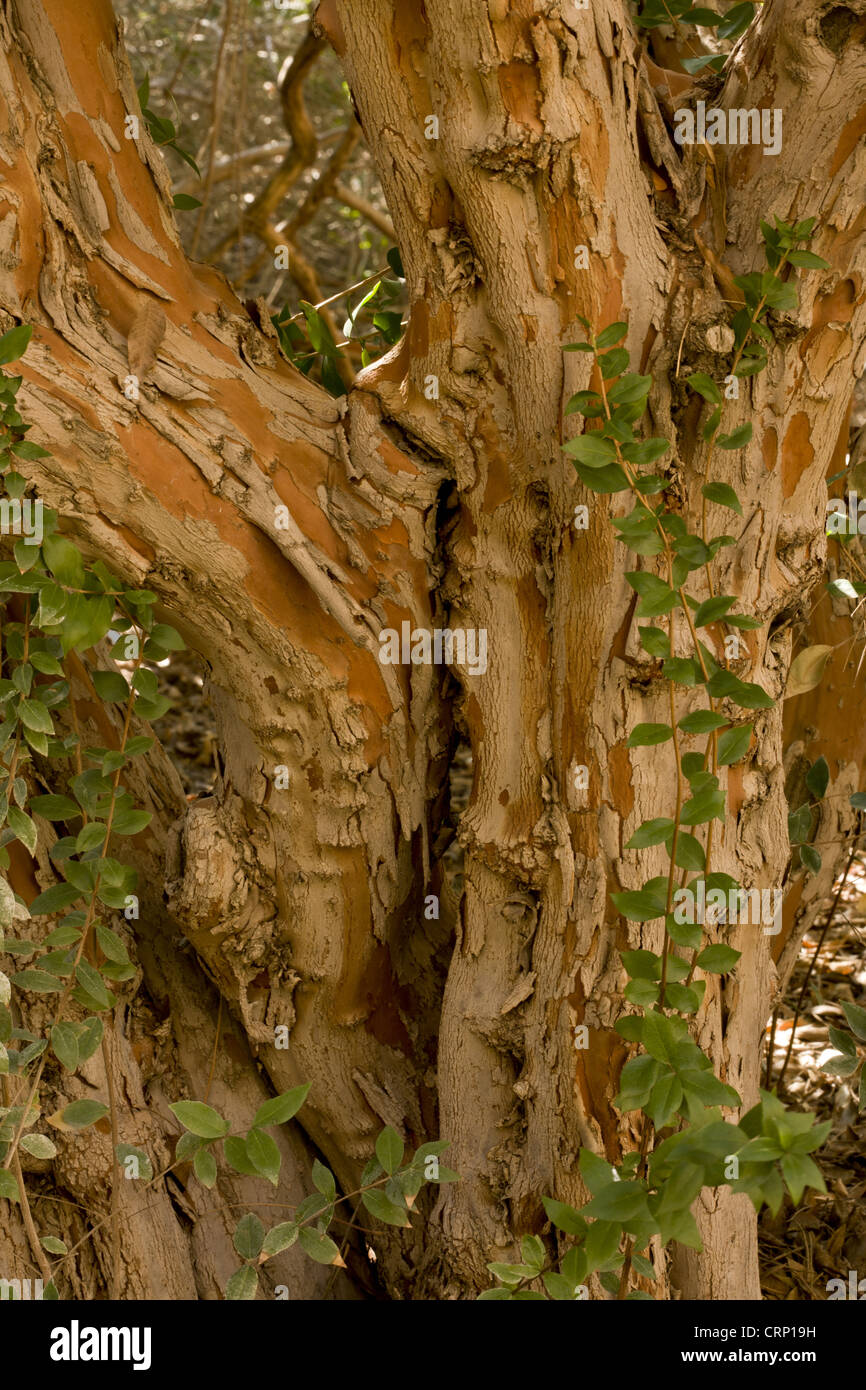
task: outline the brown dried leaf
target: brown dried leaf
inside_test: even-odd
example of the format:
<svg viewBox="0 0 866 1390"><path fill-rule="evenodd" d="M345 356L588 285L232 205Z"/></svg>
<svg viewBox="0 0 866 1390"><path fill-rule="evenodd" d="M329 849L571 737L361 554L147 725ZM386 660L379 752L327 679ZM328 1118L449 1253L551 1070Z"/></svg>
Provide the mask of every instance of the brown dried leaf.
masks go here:
<svg viewBox="0 0 866 1390"><path fill-rule="evenodd" d="M158 350L165 336L167 325L166 317L162 309L153 300L147 300L133 321L128 338L128 363L132 374L143 380L156 361Z"/></svg>

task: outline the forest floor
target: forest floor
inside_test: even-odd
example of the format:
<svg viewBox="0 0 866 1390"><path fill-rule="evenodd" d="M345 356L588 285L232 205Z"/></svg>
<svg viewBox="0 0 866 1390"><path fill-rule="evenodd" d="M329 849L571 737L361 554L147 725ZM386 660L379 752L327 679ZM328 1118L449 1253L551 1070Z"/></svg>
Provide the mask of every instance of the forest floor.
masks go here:
<svg viewBox="0 0 866 1390"><path fill-rule="evenodd" d="M827 1073L821 1066L837 1049L830 1044L830 1026L849 1032L841 1005L844 999L866 1008L866 854L851 866L833 921L819 943L825 918L806 937L778 1013L774 1036L770 1020L766 1030L767 1047L773 1038L773 1086L784 1066L784 1100L795 1108L814 1111L819 1121L833 1120L830 1136L816 1156L826 1179L827 1195L809 1189L796 1209L787 1196L775 1217L765 1207L758 1226L762 1292L766 1300L826 1301L829 1279L838 1278L848 1284L849 1270L866 1279L866 1113L858 1114L857 1072L849 1079ZM189 653L179 653L162 673L164 693L176 703L159 722L158 733L181 776L189 800L212 792L216 773L214 724L202 667ZM472 772L470 751L461 743L452 766L452 820L468 801ZM454 842L446 852L448 887L458 896L462 886L462 855ZM808 973L807 990L798 1012L797 1001Z"/></svg>

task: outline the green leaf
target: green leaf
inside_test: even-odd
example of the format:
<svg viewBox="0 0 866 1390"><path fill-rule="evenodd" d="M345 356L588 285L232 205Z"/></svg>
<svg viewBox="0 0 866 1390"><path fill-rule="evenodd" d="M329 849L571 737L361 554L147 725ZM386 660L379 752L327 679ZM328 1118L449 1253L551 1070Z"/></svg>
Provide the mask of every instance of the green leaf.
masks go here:
<svg viewBox="0 0 866 1390"><path fill-rule="evenodd" d="M843 597L856 602L859 597L857 591L851 583L843 577L828 581L827 586L828 591L835 596Z"/></svg>
<svg viewBox="0 0 866 1390"><path fill-rule="evenodd" d="M84 854L101 846L104 842L106 831L106 825L101 822L91 822L83 827L76 838L75 847L75 853Z"/></svg>
<svg viewBox="0 0 866 1390"><path fill-rule="evenodd" d="M724 669L720 669L712 674L707 684L707 690L713 696L722 698L729 697L742 707L750 709L771 708L775 702L758 684L742 681L731 672Z"/></svg>
<svg viewBox="0 0 866 1390"><path fill-rule="evenodd" d="M669 1241L674 1240L687 1247L700 1251L703 1247L696 1222L690 1211L685 1208L676 1208L659 1213L658 1217L662 1244L666 1245Z"/></svg>
<svg viewBox="0 0 866 1390"><path fill-rule="evenodd" d="M184 1127L193 1134L202 1138L211 1140L223 1137L230 1127L228 1121L224 1120L213 1108L201 1102L193 1101L181 1101L171 1104L169 1108Z"/></svg>
<svg viewBox="0 0 866 1390"><path fill-rule="evenodd" d="M646 980L635 979L629 981L623 992L624 998L637 1007L647 1007L657 1002L659 994L659 986Z"/></svg>
<svg viewBox="0 0 866 1390"><path fill-rule="evenodd" d="M724 974L731 970L740 957L741 953L723 944L710 944L698 955L696 963L703 970L713 973Z"/></svg>
<svg viewBox="0 0 866 1390"><path fill-rule="evenodd" d="M18 706L18 713L25 728L48 734L53 734L54 730L52 719L44 704L38 699L22 699Z"/></svg>
<svg viewBox="0 0 866 1390"><path fill-rule="evenodd" d="M680 818L681 825L692 826L702 824L716 818L724 820L725 794L713 785L707 785L686 802L682 808Z"/></svg>
<svg viewBox="0 0 866 1390"><path fill-rule="evenodd" d="M735 601L734 597L721 595L708 599L699 605L694 616L694 622L696 627L706 626L723 618Z"/></svg>
<svg viewBox="0 0 866 1390"><path fill-rule="evenodd" d="M103 1103L88 1099L81 1099L73 1102L60 1111L58 1117L63 1126L75 1129L84 1129L99 1120L109 1113L108 1107Z"/></svg>
<svg viewBox="0 0 866 1390"><path fill-rule="evenodd" d="M226 1160L234 1170L249 1176L259 1176L259 1172L248 1157L246 1143L244 1139L238 1136L227 1136L224 1142L224 1155Z"/></svg>
<svg viewBox="0 0 866 1390"><path fill-rule="evenodd" d="M167 651L180 651L186 649L183 639L174 627L164 624L158 623L150 630L149 638Z"/></svg>
<svg viewBox="0 0 866 1390"><path fill-rule="evenodd" d="M311 1176L314 1185L318 1191L328 1198L329 1202L333 1202L336 1195L336 1183L333 1173L317 1159L313 1163Z"/></svg>
<svg viewBox="0 0 866 1390"><path fill-rule="evenodd" d="M631 747L655 745L663 743L673 738L673 730L669 725L657 723L643 723L637 725L628 738L626 746Z"/></svg>
<svg viewBox="0 0 866 1390"><path fill-rule="evenodd" d="M640 641L645 650L651 655L663 658L670 657L670 642L667 634L659 628L649 626L639 628Z"/></svg>
<svg viewBox="0 0 866 1390"><path fill-rule="evenodd" d="M614 1172L611 1164L590 1150L581 1147L578 1162L580 1172L586 1186L592 1194L596 1195L610 1184L615 1181Z"/></svg>
<svg viewBox="0 0 866 1390"><path fill-rule="evenodd" d="M10 330L0 338L0 365L4 365L19 359L23 356L30 341L33 330L31 325L20 325Z"/></svg>
<svg viewBox="0 0 866 1390"><path fill-rule="evenodd" d="M605 1221L627 1222L642 1214L646 1208L646 1193L642 1184L634 1181L620 1181L611 1184L590 1201L584 1209L586 1215Z"/></svg>
<svg viewBox="0 0 866 1390"><path fill-rule="evenodd" d="M856 1044L853 1038L832 1025L829 1025L829 1036L831 1045L835 1047L840 1052L856 1058L858 1054Z"/></svg>
<svg viewBox="0 0 866 1390"><path fill-rule="evenodd" d="M23 1135L20 1141L20 1147L33 1156L39 1159L50 1159L56 1156L57 1152L56 1146L50 1138L42 1134L34 1133Z"/></svg>
<svg viewBox="0 0 866 1390"><path fill-rule="evenodd" d="M50 821L58 821L70 819L81 816L81 811L77 804L69 797L58 795L50 794L32 797L30 803L31 811Z"/></svg>
<svg viewBox="0 0 866 1390"><path fill-rule="evenodd" d="M600 468L587 467L577 462L575 466L578 476L585 487L594 492L601 494L613 494L628 490L630 486L628 479L619 464L610 464Z"/></svg>
<svg viewBox="0 0 866 1390"><path fill-rule="evenodd" d="M115 996L106 988L100 975L86 960L81 959L76 966L76 977L80 985L100 1009L107 1009L113 1007L116 1002Z"/></svg>
<svg viewBox="0 0 866 1390"><path fill-rule="evenodd" d="M653 1087L644 1108L658 1131L668 1125L676 1113L683 1099L683 1089L678 1079L674 1074L670 1073L660 1077ZM683 988L671 985L668 989Z"/></svg>
<svg viewBox="0 0 866 1390"><path fill-rule="evenodd" d="M678 982L667 982L665 990L665 1005L687 1015L695 1014L700 1007L706 990L706 981L697 981L688 986Z"/></svg>
<svg viewBox="0 0 866 1390"><path fill-rule="evenodd" d="M175 209L182 210L192 210L202 206L202 202L191 195L180 193L173 196L173 205Z"/></svg>
<svg viewBox="0 0 866 1390"><path fill-rule="evenodd" d="M92 672L91 677L95 688L101 699L107 702L120 703L126 703L130 697L130 688L127 682L119 672L101 670Z"/></svg>
<svg viewBox="0 0 866 1390"><path fill-rule="evenodd" d="M388 1126L379 1133L375 1146L376 1156L386 1173L391 1174L399 1167L403 1157L404 1149L403 1140L392 1127Z"/></svg>
<svg viewBox="0 0 866 1390"><path fill-rule="evenodd" d="M37 829L34 823L28 815L15 806L10 806L7 813L7 818L10 829L14 832L15 837L23 843L31 855L35 854L37 841Z"/></svg>
<svg viewBox="0 0 866 1390"><path fill-rule="evenodd" d="M123 964L128 963L129 959L125 945L117 934L101 923L96 926L96 937L101 950L108 960Z"/></svg>
<svg viewBox="0 0 866 1390"><path fill-rule="evenodd" d="M268 1179L274 1187L278 1186L281 1163L281 1156L277 1145L271 1136L258 1129L253 1128L247 1136L246 1145L247 1156L260 1174Z"/></svg>
<svg viewBox="0 0 866 1390"><path fill-rule="evenodd" d="M613 441L596 432L576 436L563 445L563 450L579 463L588 468L599 468L616 460L616 447Z"/></svg>
<svg viewBox="0 0 866 1390"><path fill-rule="evenodd" d="M48 1235L41 1238L41 1243L44 1249L52 1254L65 1255L68 1251L68 1247L64 1241L56 1237Z"/></svg>
<svg viewBox="0 0 866 1390"><path fill-rule="evenodd" d="M549 1271L542 1274L542 1280L549 1295L555 1301L572 1301L575 1297L575 1284L558 1273Z"/></svg>
<svg viewBox="0 0 866 1390"><path fill-rule="evenodd" d="M137 1146L122 1142L116 1146L115 1156L119 1165L124 1168L124 1179L134 1181L151 1182L153 1178L153 1166L149 1157L145 1151ZM135 1160L134 1164L130 1164L129 1160Z"/></svg>
<svg viewBox="0 0 866 1390"><path fill-rule="evenodd" d="M679 1071L679 1078L686 1098L697 1100L702 1106L737 1106L740 1102L740 1097L734 1088L726 1085L716 1078L710 1069L696 1068Z"/></svg>
<svg viewBox="0 0 866 1390"><path fill-rule="evenodd" d="M53 885L39 895L30 905L30 912L33 917L53 914L70 905L81 897L81 891L72 884L63 882ZM77 815L81 813L76 810Z"/></svg>
<svg viewBox="0 0 866 1390"><path fill-rule="evenodd" d="M726 718L710 710L698 710L678 720L678 727L686 733L702 734L710 732L724 725L728 722Z"/></svg>
<svg viewBox="0 0 866 1390"><path fill-rule="evenodd" d="M399 248L395 245L389 249L386 258L388 264L396 276L400 279L405 279L406 277Z"/></svg>
<svg viewBox="0 0 866 1390"><path fill-rule="evenodd" d="M611 898L618 911L627 919L641 922L653 920L665 913L665 899L658 894L644 889L644 890L611 894Z"/></svg>
<svg viewBox="0 0 866 1390"><path fill-rule="evenodd" d="M58 1023L52 1027L50 1035L52 1052L64 1068L72 1074L78 1069L79 1061L78 1036L73 1026L68 1023Z"/></svg>
<svg viewBox="0 0 866 1390"><path fill-rule="evenodd" d="M736 763L745 756L749 748L754 728L750 723L729 729L718 739L718 762L720 766L730 765Z"/></svg>
<svg viewBox="0 0 866 1390"><path fill-rule="evenodd" d="M84 1063L92 1056L101 1043L104 1033L104 1027L101 1019L93 1015L83 1022L72 1025L77 1030L78 1040L79 1064Z"/></svg>
<svg viewBox="0 0 866 1390"><path fill-rule="evenodd" d="M811 767L805 778L806 786L815 801L822 800L827 790L829 782L829 767L825 758L821 755Z"/></svg>
<svg viewBox="0 0 866 1390"><path fill-rule="evenodd" d="M665 841L673 829L674 823L672 819L666 818L655 818L643 822L636 832L628 840L625 847L629 849L637 849L654 846Z"/></svg>
<svg viewBox="0 0 866 1390"><path fill-rule="evenodd" d="M830 263L821 257L811 252L803 250L791 250L788 254L788 260L792 265L803 268L830 270Z"/></svg>
<svg viewBox="0 0 866 1390"><path fill-rule="evenodd" d="M271 1229L265 1237L262 1247L261 1255L268 1258L280 1253L294 1244L298 1237L298 1227L296 1222L284 1222Z"/></svg>
<svg viewBox="0 0 866 1390"><path fill-rule="evenodd" d="M852 1075L857 1068L858 1062L856 1058L852 1058L848 1053L831 1056L821 1064L821 1070L835 1076L846 1077Z"/></svg>
<svg viewBox="0 0 866 1390"><path fill-rule="evenodd" d="M548 1196L543 1196L542 1200L545 1211L549 1219L557 1228L565 1233L582 1237L588 1228L586 1221L573 1207Z"/></svg>
<svg viewBox="0 0 866 1390"><path fill-rule="evenodd" d="M849 1002L842 1001L842 1007L849 1025L859 1039L866 1041L866 1009Z"/></svg>
<svg viewBox="0 0 866 1390"><path fill-rule="evenodd" d="M660 437L655 437L636 443L629 443L624 445L622 449L623 457L631 463L638 465L650 465L666 453L670 447L670 443L667 439Z"/></svg>
<svg viewBox="0 0 866 1390"><path fill-rule="evenodd" d="M675 858L675 864L682 868L702 871L705 866L705 852L702 845L695 837L681 829L677 838Z"/></svg>
<svg viewBox="0 0 866 1390"><path fill-rule="evenodd" d="M82 594L72 594L69 598L60 638L64 655L73 649L86 651L105 637L112 623L114 607L112 598L105 596L90 598Z"/></svg>
<svg viewBox="0 0 866 1390"><path fill-rule="evenodd" d="M342 1264L338 1247L330 1237L305 1225L299 1230L299 1242L304 1251L316 1262L325 1265Z"/></svg>
<svg viewBox="0 0 866 1390"><path fill-rule="evenodd" d="M645 399L652 385L652 377L629 373L622 376L618 382L612 387L608 394L609 402L617 406L632 405Z"/></svg>
<svg viewBox="0 0 866 1390"><path fill-rule="evenodd" d="M781 1168L794 1204L799 1204L806 1186L822 1192L826 1192L826 1184L818 1166L808 1155L789 1152L781 1159Z"/></svg>
<svg viewBox="0 0 866 1390"><path fill-rule="evenodd" d="M11 1201L20 1202L20 1197L18 1183L14 1175L6 1169L0 1169L0 1198ZM2 339L0 339L0 346L2 346Z"/></svg>
<svg viewBox="0 0 866 1390"><path fill-rule="evenodd" d="M619 1092L615 1098L614 1104L623 1113L644 1108L661 1073L661 1068L658 1060L647 1054L642 1054L629 1060L622 1069Z"/></svg>
<svg viewBox="0 0 866 1390"><path fill-rule="evenodd" d="M408 1228L411 1224L406 1210L391 1201L381 1189L372 1189L362 1194L362 1201L367 1210L373 1215L390 1225Z"/></svg>
<svg viewBox="0 0 866 1390"><path fill-rule="evenodd" d="M721 405L723 401L722 393L713 379L703 372L697 372L687 378L687 384L696 392L712 404Z"/></svg>
<svg viewBox="0 0 866 1390"><path fill-rule="evenodd" d="M614 346L627 334L628 324L624 322L616 322L603 329L596 340L595 345L597 351L603 351Z"/></svg>
<svg viewBox="0 0 866 1390"><path fill-rule="evenodd" d="M584 1245L588 1263L588 1272L592 1272L608 1262L618 1251L622 1230L621 1223L597 1220L590 1226Z"/></svg>
<svg viewBox="0 0 866 1390"><path fill-rule="evenodd" d="M229 1279L226 1286L225 1297L227 1301L251 1301L255 1299L258 1288L258 1275L256 1269L251 1265L243 1265Z"/></svg>
<svg viewBox="0 0 866 1390"><path fill-rule="evenodd" d="M630 586L642 597L636 612L638 617L645 616L657 616L671 611L680 602L677 593L659 577L643 571L626 573L625 577Z"/></svg>
<svg viewBox="0 0 866 1390"><path fill-rule="evenodd" d="M63 987L60 981L53 975L39 969L30 969L15 973L11 977L12 981L17 987L31 992L42 993L60 993Z"/></svg>
<svg viewBox="0 0 866 1390"><path fill-rule="evenodd" d="M653 952L643 949L621 952L621 960L630 977L656 980L660 978L662 961L660 956Z"/></svg>
<svg viewBox="0 0 866 1390"><path fill-rule="evenodd" d="M629 353L624 348L615 348L597 359L604 380L609 380L619 375L629 364Z"/></svg>
<svg viewBox="0 0 866 1390"><path fill-rule="evenodd" d="M42 548L47 567L59 583L73 589L83 589L85 581L85 575L83 558L79 550L71 541L59 535L53 534L45 537Z"/></svg>
<svg viewBox="0 0 866 1390"><path fill-rule="evenodd" d="M241 1218L236 1227L233 1237L233 1243L239 1255L244 1259L248 1260L255 1259L261 1251L265 1234L265 1229L259 1217L251 1212Z"/></svg>
<svg viewBox="0 0 866 1390"><path fill-rule="evenodd" d="M598 393L591 391L581 391L574 394L568 401L564 412L566 416L576 413L580 413L590 418L596 418L602 414L603 410Z"/></svg>
<svg viewBox="0 0 866 1390"><path fill-rule="evenodd" d="M112 832L122 836L126 836L138 834L148 826L152 819L152 813L141 810L136 810L125 807L120 807L115 814L112 825Z"/></svg>
<svg viewBox="0 0 866 1390"><path fill-rule="evenodd" d="M269 1100L259 1107L253 1120L252 1128L260 1128L275 1124L285 1124L298 1112L305 1101L310 1088L310 1083L306 1083Z"/></svg>
<svg viewBox="0 0 866 1390"><path fill-rule="evenodd" d="M752 440L753 428L751 422L747 422L736 429L728 435L719 435L717 441L718 447L724 450L733 450L742 448Z"/></svg>

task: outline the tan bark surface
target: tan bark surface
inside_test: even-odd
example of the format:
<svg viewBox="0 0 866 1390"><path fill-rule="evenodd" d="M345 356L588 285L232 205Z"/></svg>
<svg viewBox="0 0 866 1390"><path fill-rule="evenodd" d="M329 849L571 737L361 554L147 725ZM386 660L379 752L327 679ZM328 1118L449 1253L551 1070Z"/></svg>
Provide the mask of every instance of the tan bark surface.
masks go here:
<svg viewBox="0 0 866 1390"><path fill-rule="evenodd" d="M135 931L144 984L127 1006L139 1023L158 1001L170 1059L147 1090L134 1048L118 1047L115 1066L143 1134L170 1135L166 1101L206 1085L217 997L176 941L185 936L230 1015L212 1096L251 1113L263 1087L313 1083L300 1125L345 1185L354 1184L383 1122L415 1143L441 1132L462 1182L446 1187L417 1238L383 1240L378 1266L391 1297L470 1297L490 1283L486 1262L511 1254L513 1236L542 1227L541 1193L582 1201L575 1159L582 1143L617 1160L625 1134L610 1106L626 1047L612 1028L624 1005L616 947L660 944L615 915L608 892L638 886L652 866L622 847L642 819L671 812L671 771L665 750L624 748L635 722L667 718L667 689L638 643L626 551L613 540L607 500L584 493L561 451L564 401L587 384L584 358L561 353L582 313L599 326L626 315L633 368L657 375L650 403L652 433L671 437L685 497L699 496L698 413L682 382L690 370L726 371L717 330L730 316L719 261L739 273L759 266L759 218L820 216L815 248L833 269L803 277L800 310L778 325L783 345L725 422L754 421L754 442L713 469L743 499L743 537L719 567L719 581L766 621L735 670L781 697L791 654L790 622L822 573L825 478L847 411L866 335L862 0L851 1L852 38L827 29L807 0L771 4L739 47L726 82L699 90L718 105L784 108L784 154L675 146L662 119L669 79L643 61L619 0L504 5L492 0L335 0L320 16L341 56L387 198L408 278L411 323L400 346L364 373L339 405L292 369L215 272L185 259L175 228L166 171L145 130L127 141L123 124L139 105L108 0L6 0L0 7L0 308L35 327L21 400L51 458L31 467L39 491L80 541L128 580L157 591L167 616L208 663L222 772L215 796L184 805L165 760L152 763L151 901ZM199 1186L187 1182L182 1216L170 1194L127 1228L124 1296L214 1297L231 1255L225 1209L205 1223ZM753 887L781 884L788 856L781 706L759 718L751 758L728 775L729 817L716 862ZM749 1106L756 1098L761 1036L777 983L773 940L743 927L737 974L708 993L696 1035ZM672 1285L690 1298L757 1297L754 1215L747 1200L707 1199L704 1256L674 1262ZM379 664L378 633L402 623L487 630L487 674ZM471 801L459 823L466 887L456 918L425 919L424 895L443 892L440 830L456 733L467 737L475 766ZM840 750L831 792L855 789L864 749ZM295 1296L320 1297L320 1273L285 1257ZM287 1142L284 1202L304 1181L304 1142ZM90 1172L63 1171L68 1190L91 1202L100 1181L95 1149ZM575 503L590 505L589 531L572 527ZM574 1027L589 1025L590 1049L574 1050ZM290 1026L288 1052L272 1045L277 1024ZM589 767L589 792L574 790L577 765ZM123 396L129 373L141 379L137 403ZM809 924L801 911L785 942Z"/></svg>

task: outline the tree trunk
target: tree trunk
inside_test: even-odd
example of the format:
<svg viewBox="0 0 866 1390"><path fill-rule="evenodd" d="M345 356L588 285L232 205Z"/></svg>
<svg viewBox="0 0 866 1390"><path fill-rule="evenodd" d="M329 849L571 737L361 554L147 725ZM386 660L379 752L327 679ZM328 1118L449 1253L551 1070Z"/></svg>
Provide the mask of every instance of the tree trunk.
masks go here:
<svg viewBox="0 0 866 1390"><path fill-rule="evenodd" d="M699 497L703 463L687 374L729 370L724 262L738 275L758 265L759 218L820 216L816 247L833 269L806 277L765 375L746 381L726 423L755 422L753 445L722 462L743 503L742 535L720 562L720 580L764 621L735 670L781 699L791 655L790 621L822 574L827 467L846 417L865 333L862 116L866 79L862 47L825 27L805 0L769 6L740 45L725 82L698 91L719 106L784 109L784 155L673 144L630 21L618 0L509 7L494 0L336 0L320 13L344 66L385 190L407 274L411 319L404 340L337 404L283 360L266 318L256 324L215 271L186 261L174 225L167 175L143 121L134 140L123 135L139 104L108 0L72 12L64 0L1 0L0 18L0 305L11 319L35 323L20 403L52 457L29 466L39 493L81 542L127 581L157 591L166 614L205 661L217 716L220 776L214 796L186 804L164 755L151 756L144 788L155 819L136 851L150 889L134 932L141 985L125 994L112 1062L139 1138L168 1153L169 1098L203 1095L222 1000L212 1097L240 1118L272 1087L312 1082L278 1199L293 1202L320 1151L346 1191L355 1186L383 1122L415 1144L441 1132L461 1181L443 1188L423 1227L377 1243L377 1275L390 1298L470 1298L491 1283L487 1261L513 1256L514 1237L543 1228L542 1194L584 1201L575 1159L582 1144L616 1161L633 1137L611 1106L627 1047L612 1027L624 1009L617 947L660 946L660 932L618 918L608 893L639 886L642 867L623 844L644 818L670 813L673 762L665 749L625 749L634 723L667 718L667 691L638 642L626 552L613 538L608 500L585 492L561 451L564 401L589 383L584 357L561 355L583 314L598 328L625 315L633 368L653 374L651 433L671 438L685 498ZM124 1226L122 1297L216 1297L232 1264L230 1203L249 1199L238 1175L221 1179L205 1214L193 1179ZM781 705L758 718L751 757L727 774L729 815L716 864L757 888L781 885L788 860ZM761 1037L778 982L774 939L745 926L731 940L743 954L735 976L708 988L695 1036L749 1108L757 1097ZM705 1252L672 1261L670 1286L689 1298L758 1297L756 1227L748 1199L709 1193L700 1222ZM402 626L485 631L487 670L381 664L380 632ZM449 764L460 735L472 750L473 792L459 823L465 891L452 914L443 871ZM109 1144L79 1168L72 1152L50 1188L100 1211ZM327 1280L290 1251L273 1280L300 1298L322 1297ZM98 1290L107 1246L96 1236L72 1296ZM863 749L834 767L833 792L855 789ZM370 1289L361 1259L337 1287L347 1297ZM790 953L808 923L801 912L781 938ZM589 506L588 530L572 525L576 503ZM574 1048L579 1024L589 1026L589 1048Z"/></svg>

